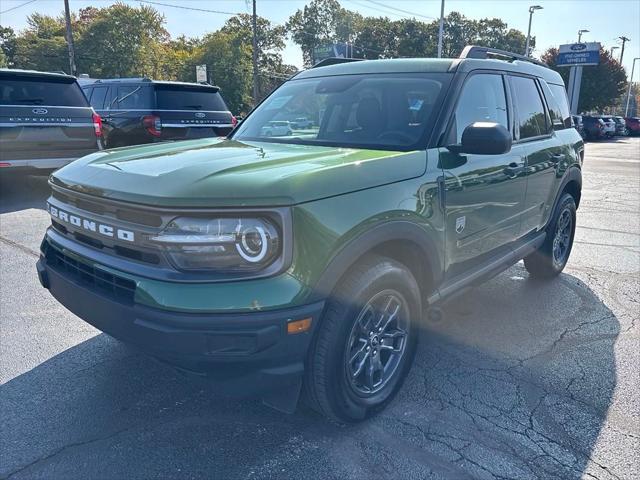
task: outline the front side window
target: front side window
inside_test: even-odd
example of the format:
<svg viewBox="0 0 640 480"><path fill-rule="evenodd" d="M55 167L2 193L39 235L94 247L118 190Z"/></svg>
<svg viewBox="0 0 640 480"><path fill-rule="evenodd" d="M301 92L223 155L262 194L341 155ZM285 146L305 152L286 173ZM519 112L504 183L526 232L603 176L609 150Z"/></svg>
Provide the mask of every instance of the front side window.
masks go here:
<svg viewBox="0 0 640 480"><path fill-rule="evenodd" d="M452 74L412 74L384 74L348 75L292 80L283 85L260 105L241 125L233 138L237 140L246 140L345 147L357 147L404 151L418 148L433 125L437 111ZM304 124L298 119L305 119Z"/></svg>
<svg viewBox="0 0 640 480"><path fill-rule="evenodd" d="M455 143L460 143L463 131L468 126L476 122L492 122L500 124L509 130L506 96L502 76L493 74L475 74L468 79L464 86L457 105L451 134L451 138L455 138Z"/></svg>
<svg viewBox="0 0 640 480"><path fill-rule="evenodd" d="M520 139L525 139L547 134L546 117L544 107L537 87L533 78L521 77L512 76L511 81L513 87L514 99L517 113L516 122L519 127Z"/></svg>

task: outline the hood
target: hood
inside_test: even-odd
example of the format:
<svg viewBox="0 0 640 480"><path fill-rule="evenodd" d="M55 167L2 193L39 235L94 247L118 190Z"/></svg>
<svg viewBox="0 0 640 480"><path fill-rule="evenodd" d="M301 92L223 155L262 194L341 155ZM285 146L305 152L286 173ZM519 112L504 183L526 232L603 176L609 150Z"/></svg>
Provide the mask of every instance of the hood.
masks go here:
<svg viewBox="0 0 640 480"><path fill-rule="evenodd" d="M426 166L426 152L398 152L258 142L240 142L223 139L205 139L199 140L157 144L97 152L73 162L52 175L51 183L79 192L110 199L155 206L178 207L214 207L281 206L296 204L417 177L424 173Z"/></svg>

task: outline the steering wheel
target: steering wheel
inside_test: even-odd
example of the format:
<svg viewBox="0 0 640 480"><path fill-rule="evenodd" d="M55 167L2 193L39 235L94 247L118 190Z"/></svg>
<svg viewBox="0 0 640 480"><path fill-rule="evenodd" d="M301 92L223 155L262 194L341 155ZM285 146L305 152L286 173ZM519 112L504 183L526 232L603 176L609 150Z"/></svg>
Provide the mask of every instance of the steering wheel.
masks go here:
<svg viewBox="0 0 640 480"><path fill-rule="evenodd" d="M416 140L411 136L403 131L395 130L391 130L386 132L385 132L378 136L378 140L382 140L386 139L391 140L398 140L401 142L408 144L413 144Z"/></svg>

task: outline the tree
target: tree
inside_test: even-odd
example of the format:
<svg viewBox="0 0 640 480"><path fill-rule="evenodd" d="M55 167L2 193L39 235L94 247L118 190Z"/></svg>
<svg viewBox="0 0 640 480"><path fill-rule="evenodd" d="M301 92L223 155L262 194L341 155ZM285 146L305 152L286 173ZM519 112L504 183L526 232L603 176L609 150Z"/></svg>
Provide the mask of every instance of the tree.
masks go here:
<svg viewBox="0 0 640 480"><path fill-rule="evenodd" d="M198 54L194 58L197 64L207 64L213 82L220 87L228 106L234 114L247 112L251 105L251 49L242 42L238 41L233 34L220 31L216 31L205 36Z"/></svg>
<svg viewBox="0 0 640 480"><path fill-rule="evenodd" d="M274 25L266 18L258 16L256 20L256 31L258 51L259 87L259 100L281 83L289 75L298 70L294 67L283 63L281 52L285 46L285 27L281 25ZM252 52L252 16L247 14L240 14L227 20L220 31L231 36L234 42L245 51Z"/></svg>
<svg viewBox="0 0 640 480"><path fill-rule="evenodd" d="M164 26L164 17L156 10L149 6L132 7L121 3L117 3L108 7L87 12L86 27L76 44L78 71L98 77L109 77L143 75L158 77L163 73L163 56L166 52L162 45L169 40L169 35Z"/></svg>
<svg viewBox="0 0 640 480"><path fill-rule="evenodd" d="M583 69L578 112L600 111L615 104L617 99L624 93L627 86L626 73L621 64L611 56L609 51L601 48L599 65L582 67ZM557 67L558 48L549 48L542 56L542 61L546 63L553 69L560 73L566 85L568 84L570 67Z"/></svg>
<svg viewBox="0 0 640 480"><path fill-rule="evenodd" d="M314 0L306 6L292 15L286 25L293 41L301 47L306 66L312 64L313 49L326 44L348 42L352 44L354 56L361 58L425 57L435 57L437 53L438 25L437 21L427 23L414 18L392 21L385 17L365 17L345 9L335 0ZM520 53L524 53L526 38L522 32L514 29L509 29L506 23L497 18L476 20L469 19L458 12L452 12L444 18L443 56L457 58L465 46L471 44L481 45ZM535 37L530 44L535 47Z"/></svg>
<svg viewBox="0 0 640 480"><path fill-rule="evenodd" d="M3 60L2 67L13 66L13 59L15 54L16 42L16 38L15 31L10 27L2 27L0 24L0 56Z"/></svg>
<svg viewBox="0 0 640 480"><path fill-rule="evenodd" d="M293 41L301 47L305 65L310 66L313 61L313 49L326 44L337 43L349 43L362 17L358 14L344 9L337 0L313 0L301 10L296 11L288 20L286 27Z"/></svg>

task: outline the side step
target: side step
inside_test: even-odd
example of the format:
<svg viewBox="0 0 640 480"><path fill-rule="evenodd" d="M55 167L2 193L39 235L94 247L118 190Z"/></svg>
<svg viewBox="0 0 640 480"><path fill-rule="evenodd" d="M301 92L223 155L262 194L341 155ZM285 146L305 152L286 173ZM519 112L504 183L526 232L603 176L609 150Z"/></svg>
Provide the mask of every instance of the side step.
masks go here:
<svg viewBox="0 0 640 480"><path fill-rule="evenodd" d="M430 295L427 301L430 308L434 308L444 301L460 294L474 286L490 279L508 268L535 251L544 243L546 236L546 232L539 232L534 237L502 256L489 259L487 262L466 273L460 275L443 284L443 286Z"/></svg>

